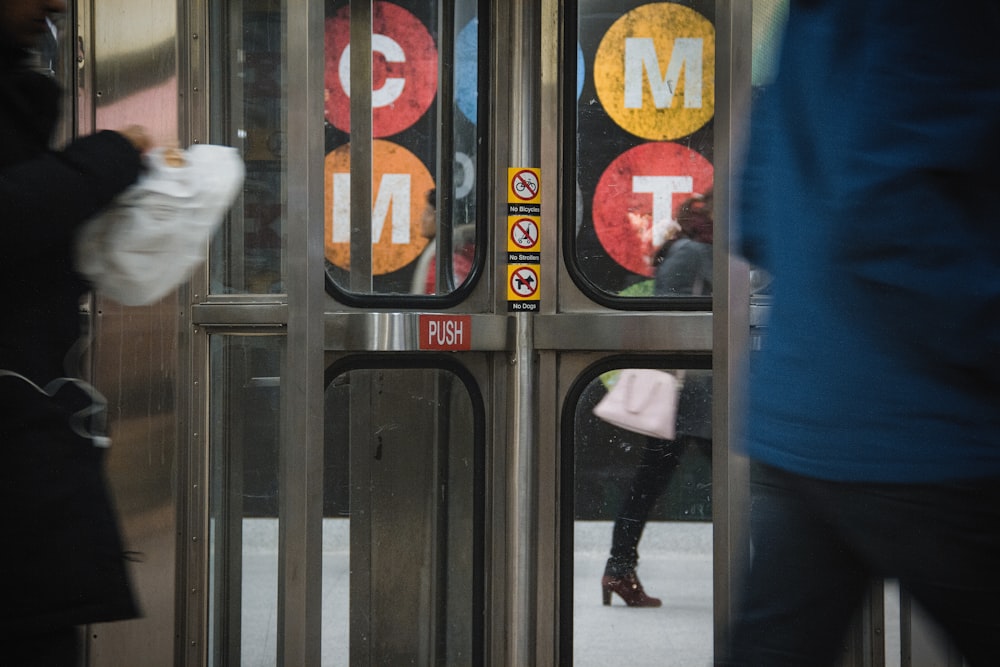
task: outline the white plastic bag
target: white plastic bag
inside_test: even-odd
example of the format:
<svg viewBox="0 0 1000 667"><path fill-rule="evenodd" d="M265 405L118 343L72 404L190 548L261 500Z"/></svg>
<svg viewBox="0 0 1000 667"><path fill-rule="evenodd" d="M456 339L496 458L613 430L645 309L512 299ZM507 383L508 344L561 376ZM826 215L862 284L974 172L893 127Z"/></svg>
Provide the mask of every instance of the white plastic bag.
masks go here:
<svg viewBox="0 0 1000 667"><path fill-rule="evenodd" d="M109 207L82 227L76 239L75 258L76 269L91 282L98 293L126 305L150 304L164 297L187 279L206 258L208 243L242 188L245 168L237 150L230 147L198 144L179 152L183 162L172 167L161 147L145 155L147 170L134 185L119 195Z"/></svg>

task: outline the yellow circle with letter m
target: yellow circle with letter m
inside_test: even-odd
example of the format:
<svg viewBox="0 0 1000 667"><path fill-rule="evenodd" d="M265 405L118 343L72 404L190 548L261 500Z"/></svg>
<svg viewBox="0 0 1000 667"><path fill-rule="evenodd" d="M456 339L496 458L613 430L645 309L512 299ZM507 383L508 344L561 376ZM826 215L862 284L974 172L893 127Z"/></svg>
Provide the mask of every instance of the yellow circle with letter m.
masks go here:
<svg viewBox="0 0 1000 667"><path fill-rule="evenodd" d="M653 3L638 7L622 16L610 27L598 47L594 67L595 86L602 105L608 115L624 130L648 140L672 140L689 135L704 126L714 115L715 35L713 24L695 10L673 3Z"/></svg>

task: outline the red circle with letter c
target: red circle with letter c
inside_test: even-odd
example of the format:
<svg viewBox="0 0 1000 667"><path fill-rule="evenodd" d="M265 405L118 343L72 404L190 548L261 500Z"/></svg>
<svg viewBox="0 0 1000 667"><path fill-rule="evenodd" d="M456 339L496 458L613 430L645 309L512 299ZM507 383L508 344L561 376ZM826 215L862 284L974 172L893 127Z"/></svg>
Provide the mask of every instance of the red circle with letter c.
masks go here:
<svg viewBox="0 0 1000 667"><path fill-rule="evenodd" d="M372 121L374 137L387 137L407 129L426 113L433 103L437 93L438 55L436 44L427 28L414 14L392 3L377 0L372 6ZM350 6L344 6L325 21L325 109L327 120L338 129L345 132L350 132Z"/></svg>

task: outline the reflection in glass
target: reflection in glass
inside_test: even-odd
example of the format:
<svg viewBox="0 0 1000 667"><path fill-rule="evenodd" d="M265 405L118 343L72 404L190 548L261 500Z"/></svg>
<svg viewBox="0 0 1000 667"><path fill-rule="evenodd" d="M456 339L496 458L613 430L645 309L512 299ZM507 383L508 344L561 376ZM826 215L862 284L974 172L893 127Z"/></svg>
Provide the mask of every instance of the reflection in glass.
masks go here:
<svg viewBox="0 0 1000 667"><path fill-rule="evenodd" d="M323 588L323 665L369 664L466 665L481 664L481 528L477 442L481 442L470 392L458 377L442 369L352 369L334 377L326 392Z"/></svg>
<svg viewBox="0 0 1000 667"><path fill-rule="evenodd" d="M585 0L579 4L577 38L588 73L577 100L577 185L579 202L571 264L592 287L607 295L632 297L681 296L685 294L658 289L658 269L673 240L692 238L682 224L684 207L711 192L714 178L713 156L715 92L714 87L715 49L714 2L699 0L665 3L646 3L639 0ZM706 295L708 290L687 294Z"/></svg>
<svg viewBox="0 0 1000 667"><path fill-rule="evenodd" d="M280 353L283 337L215 336L210 337L210 432L209 553L210 561L209 656L212 667L236 664L263 666L276 664L278 560L278 470Z"/></svg>
<svg viewBox="0 0 1000 667"><path fill-rule="evenodd" d="M326 2L325 137L325 251L329 284L345 292L380 295L447 294L459 287L471 274L476 244L479 126L479 85L483 63L479 45L478 0L459 0L453 3L403 0L393 3L377 0L372 5L372 157L371 246L358 242L351 218L351 128L352 80L350 49L351 12L349 2ZM352 252L371 252L371 276L351 277Z"/></svg>
<svg viewBox="0 0 1000 667"><path fill-rule="evenodd" d="M469 278L476 241L478 156L483 130L479 126L479 91L484 60L480 55L478 0L442 3L425 0L375 1L372 6L373 87L371 97L372 128L371 275L364 278L372 287L354 292L391 295L450 293ZM213 42L213 80L227 84L212 87L214 141L240 147L247 166L243 200L213 243L210 266L212 293L283 293L282 247L287 169L284 140L289 112L284 92L293 82L285 81L283 3L279 0L261 0L226 13L222 4L212 7L212 33L224 36ZM325 206L325 251L330 284L351 292L350 111L351 102L350 3L327 0L325 27ZM435 227L429 230L421 225L430 192L436 191Z"/></svg>
<svg viewBox="0 0 1000 667"><path fill-rule="evenodd" d="M212 108L214 123L214 142L237 146L247 164L242 203L237 204L223 228L213 241L210 265L211 292L216 294L243 293L282 293L282 244L285 209L284 119L286 101L284 97L284 14L280 0L261 0L226 15L223 2L213 7L211 34L223 37L211 42L216 51L211 59L213 80L220 84L213 87Z"/></svg>
<svg viewBox="0 0 1000 667"><path fill-rule="evenodd" d="M780 48L781 32L786 21L789 7L789 0L757 0L752 6L752 61L751 66L752 86L757 87L769 85L777 74L778 53Z"/></svg>
<svg viewBox="0 0 1000 667"><path fill-rule="evenodd" d="M578 666L711 665L713 651L711 441L712 371L688 369L674 372L683 384L679 394L675 440L661 440L620 429L598 419L591 411L613 384L619 372L610 371L592 379L585 386L576 407L574 429L574 549L573 664Z"/></svg>
<svg viewBox="0 0 1000 667"><path fill-rule="evenodd" d="M790 0L759 0L753 4L752 17L752 63L751 67L752 99L756 99L773 81L777 73L777 65L782 31L787 18ZM755 266L751 268L751 306L768 304L771 289L771 276L761 268ZM755 335L752 339L753 349L759 349L760 342ZM764 323L755 322L758 327Z"/></svg>

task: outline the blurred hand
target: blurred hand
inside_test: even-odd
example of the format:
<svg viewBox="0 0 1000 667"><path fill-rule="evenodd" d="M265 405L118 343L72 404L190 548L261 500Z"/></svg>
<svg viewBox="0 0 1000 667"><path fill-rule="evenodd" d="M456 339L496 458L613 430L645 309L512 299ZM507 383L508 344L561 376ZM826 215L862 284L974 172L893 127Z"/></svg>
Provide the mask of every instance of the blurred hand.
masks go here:
<svg viewBox="0 0 1000 667"><path fill-rule="evenodd" d="M124 137L130 141L137 151L143 154L153 147L153 141L145 128L138 125L133 125L119 131Z"/></svg>
<svg viewBox="0 0 1000 667"><path fill-rule="evenodd" d="M662 222L664 231L664 242L673 240L677 238L682 234L683 230L679 223L671 219Z"/></svg>

